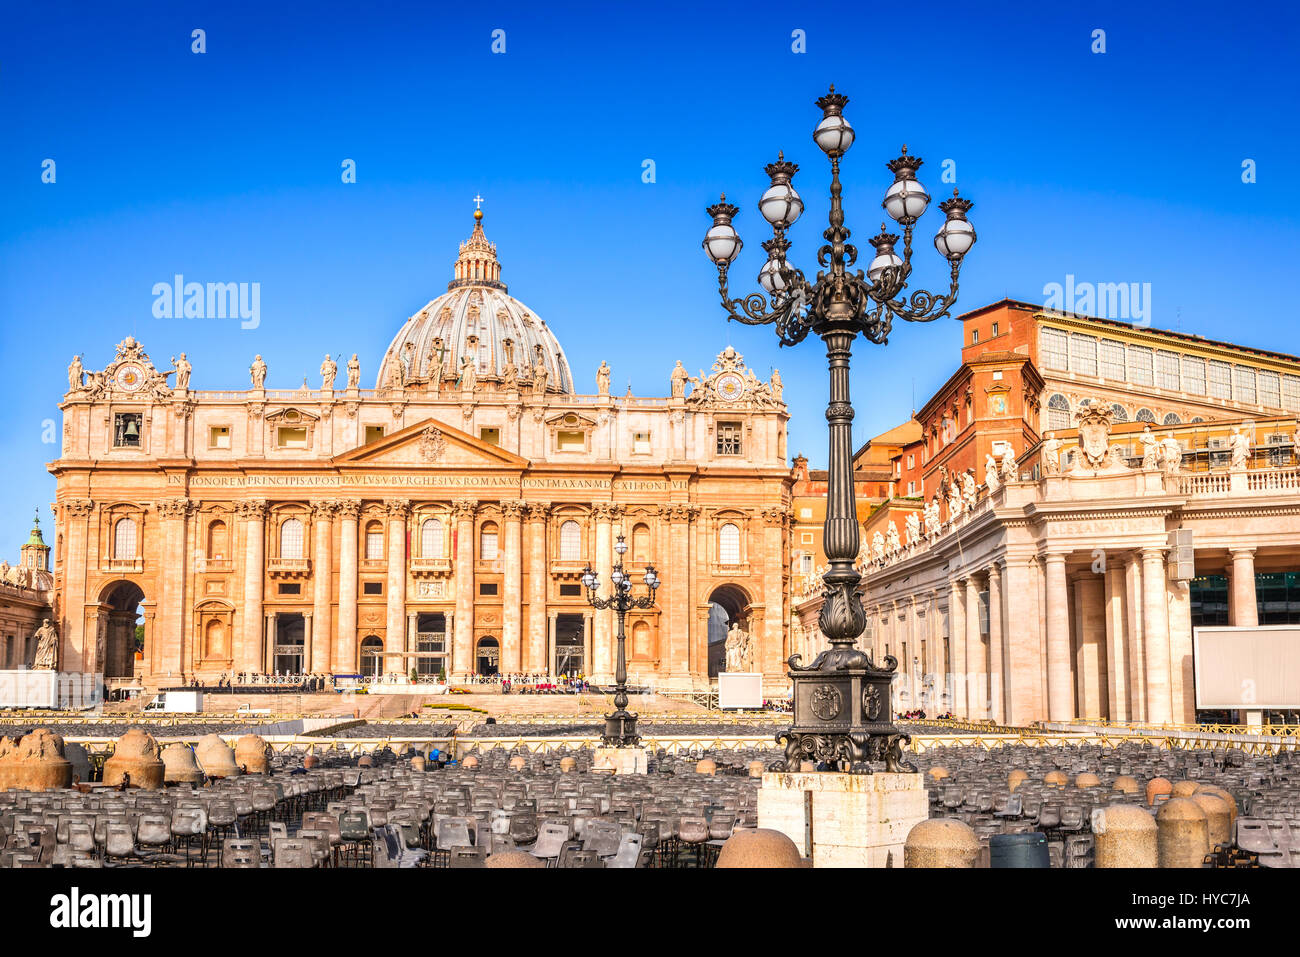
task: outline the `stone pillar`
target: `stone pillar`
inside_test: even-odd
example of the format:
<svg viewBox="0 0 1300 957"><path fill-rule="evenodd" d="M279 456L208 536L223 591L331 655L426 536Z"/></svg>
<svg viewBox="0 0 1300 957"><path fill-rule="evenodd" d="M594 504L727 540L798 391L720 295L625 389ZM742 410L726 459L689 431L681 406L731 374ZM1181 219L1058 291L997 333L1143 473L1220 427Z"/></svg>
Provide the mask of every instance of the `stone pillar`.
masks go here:
<svg viewBox="0 0 1300 957"><path fill-rule="evenodd" d="M1049 721L1067 721L1074 717L1073 698L1071 682L1068 586L1065 571L1065 554L1049 552L1045 561L1045 618L1047 641L1048 714Z"/></svg>
<svg viewBox="0 0 1300 957"><path fill-rule="evenodd" d="M310 671L313 642L313 613L309 611L302 614L303 624L303 646L301 670L305 674Z"/></svg>
<svg viewBox="0 0 1300 957"><path fill-rule="evenodd" d="M965 613L966 628L965 635L965 657L967 672L967 717L988 717L988 699L986 675L986 664L980 630L979 612L979 587L974 575L964 579L966 592Z"/></svg>
<svg viewBox="0 0 1300 957"><path fill-rule="evenodd" d="M1127 634L1126 639L1127 656L1129 665L1128 677L1131 703L1130 721L1147 721L1146 682L1146 663L1143 636L1142 598L1143 594L1141 563L1137 555L1132 553L1125 559L1125 594Z"/></svg>
<svg viewBox="0 0 1300 957"><path fill-rule="evenodd" d="M1231 624L1237 627L1258 627L1258 608L1255 587L1254 555L1255 548L1232 548L1230 552L1232 565L1231 584L1232 608L1233 614Z"/></svg>
<svg viewBox="0 0 1300 957"><path fill-rule="evenodd" d="M1006 713L1003 632L1001 569L996 561L989 566L989 624L990 694L992 702L992 716L997 723L1006 723Z"/></svg>
<svg viewBox="0 0 1300 957"><path fill-rule="evenodd" d="M784 688L786 668L784 597L784 569L788 566L785 560L784 531L791 515L784 507L763 508L761 515L763 530L761 550L756 553L752 548L749 555L751 568L761 571L763 583L764 622L761 648L754 651L753 667L764 674L764 683Z"/></svg>
<svg viewBox="0 0 1300 957"><path fill-rule="evenodd" d="M527 547L529 572L526 635L523 643L524 653L523 670L528 673L549 671L548 643L547 600L546 594L549 580L546 546L546 520L550 506L544 503L528 503L526 514Z"/></svg>
<svg viewBox="0 0 1300 957"><path fill-rule="evenodd" d="M1129 704L1128 667L1124 642L1125 636L1124 589L1124 568L1116 562L1109 562L1104 573L1104 601L1105 645L1108 665L1106 694L1108 699L1109 715L1115 721L1129 721L1131 713Z"/></svg>
<svg viewBox="0 0 1300 957"><path fill-rule="evenodd" d="M259 643L261 650L261 662L260 669L254 669L270 675L274 670L275 648L277 637L277 614L274 610L265 614L264 631L263 636Z"/></svg>
<svg viewBox="0 0 1300 957"><path fill-rule="evenodd" d="M666 567L661 570L668 601L668 618L665 636L667 671L671 681L683 688L690 683L691 601L689 583L691 564L690 531L690 507L683 505L665 506L663 514L670 520L669 537L669 552Z"/></svg>
<svg viewBox="0 0 1300 957"><path fill-rule="evenodd" d="M1080 716L1089 719L1108 717L1103 705L1103 696L1107 693L1106 665L1103 648L1105 635L1105 616L1104 578L1096 574L1087 572L1075 582L1075 593L1078 603L1081 676Z"/></svg>
<svg viewBox="0 0 1300 957"><path fill-rule="evenodd" d="M348 499L337 502L341 522L338 591L337 637L332 665L333 670L338 673L353 674L359 673L357 630L358 564L358 520L361 504L359 500Z"/></svg>
<svg viewBox="0 0 1300 957"><path fill-rule="evenodd" d="M521 672L523 659L521 630L522 618L522 536L521 519L527 503L520 501L502 501L501 506L504 526L503 605L500 670L507 674Z"/></svg>
<svg viewBox="0 0 1300 957"><path fill-rule="evenodd" d="M551 676L557 675L557 640L556 642L558 611L548 610L546 624L546 673Z"/></svg>
<svg viewBox="0 0 1300 957"><path fill-rule="evenodd" d="M305 647L305 667L309 672L323 674L330 671L332 652L331 606L334 598L332 548L333 540L332 517L338 509L337 503L331 500L312 501L314 543L313 578L313 609L312 616L315 622L315 632L308 657Z"/></svg>
<svg viewBox="0 0 1300 957"><path fill-rule="evenodd" d="M956 717L968 717L967 687L966 676L968 666L967 657L966 590L968 586L968 579L954 579L949 582L949 636L952 659L952 676L951 683L953 700L952 711Z"/></svg>
<svg viewBox="0 0 1300 957"><path fill-rule="evenodd" d="M1168 581L1166 585L1168 594L1169 650L1171 677L1171 700L1175 722L1185 724L1195 724L1195 687L1189 581Z"/></svg>
<svg viewBox="0 0 1300 957"><path fill-rule="evenodd" d="M610 503L597 503L592 507L596 520L595 570L600 579L599 594L606 596L610 595L613 558L611 530L614 517L617 513L616 507ZM596 612L593 657L587 671L597 682L609 682L613 672L612 650L613 611L605 610Z"/></svg>
<svg viewBox="0 0 1300 957"><path fill-rule="evenodd" d="M1147 720L1158 724L1171 723L1173 719L1170 671L1168 617L1163 550L1159 547L1142 548L1143 609L1144 639L1146 655L1147 695Z"/></svg>
<svg viewBox="0 0 1300 957"><path fill-rule="evenodd" d="M456 598L455 613L455 628L452 651L452 672L456 678L463 678L473 673L474 587L474 557L475 553L474 530L474 517L477 505L472 499L453 502L453 511L456 522L456 556L455 579Z"/></svg>
<svg viewBox="0 0 1300 957"><path fill-rule="evenodd" d="M186 645L185 636L189 616L186 606L186 577L191 564L187 561L185 548L187 519L196 505L188 499L163 499L156 504L161 519L163 542L158 580L162 583L162 594L159 600L161 609L159 619L161 644L158 659L163 670L183 674L187 669L184 651ZM137 549L143 548L144 528L138 530ZM103 670L105 662L95 662L95 670Z"/></svg>
<svg viewBox="0 0 1300 957"><path fill-rule="evenodd" d="M82 499L67 499L56 505L56 528L66 532L61 559L63 571L63 599L57 624L60 637L60 667L65 670L85 670L83 654L87 644L93 648L93 636L85 632L85 605L90 600L87 594L87 572L92 560L88 552L88 545L92 538L88 530L88 523L95 510L93 501ZM157 595L146 596L155 603ZM98 566L97 554L93 565Z"/></svg>
<svg viewBox="0 0 1300 957"><path fill-rule="evenodd" d="M252 673L265 672L268 650L266 646L266 628L263 616L264 548L266 502L261 500L239 502L236 513L245 520L245 539L243 596L242 607L244 627L240 651L236 666L237 670Z"/></svg>
<svg viewBox="0 0 1300 957"><path fill-rule="evenodd" d="M409 500L393 499L384 502L388 517L387 544L386 620L385 651L391 654L385 659L384 672L399 674L407 672L405 660L390 653L404 651L405 597L407 573L406 550L406 521L410 508Z"/></svg>

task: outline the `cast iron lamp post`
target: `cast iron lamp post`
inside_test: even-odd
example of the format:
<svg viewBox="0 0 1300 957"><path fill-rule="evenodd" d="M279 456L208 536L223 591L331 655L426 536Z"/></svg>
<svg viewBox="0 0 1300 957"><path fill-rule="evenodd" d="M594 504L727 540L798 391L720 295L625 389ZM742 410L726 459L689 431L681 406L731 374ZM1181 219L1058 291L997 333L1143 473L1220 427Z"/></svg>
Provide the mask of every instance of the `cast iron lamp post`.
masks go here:
<svg viewBox="0 0 1300 957"><path fill-rule="evenodd" d="M903 255L894 252L900 237L884 230L869 240L876 253L865 271L849 272L859 256L844 225L839 163L854 141L854 131L842 112L849 99L832 88L816 102L824 113L812 136L831 161L829 226L816 258L821 268L812 284L786 258L791 245L785 234L804 209L791 181L799 167L781 155L764 169L772 182L759 201L759 211L773 229L773 236L761 244L769 256L757 279L767 294L729 298L728 271L743 245L731 221L739 209L723 200L707 209L713 221L702 245L717 267L722 304L729 318L748 324L774 324L780 345L796 345L812 331L826 343L830 376L828 500L823 539L828 560L819 626L832 646L805 667L794 654L788 662L794 689L794 724L776 737L785 743L787 771L797 771L803 760L825 761L841 770L870 771L868 761L884 761L888 771L915 770L902 759L902 743L911 739L892 724L890 689L898 662L886 654L882 667L855 644L867 621L858 589L862 577L854 567L861 541L854 500L849 365L853 340L860 334L873 343L885 345L894 320L932 321L948 315L957 298L959 267L977 237L966 216L973 203L956 195L938 205L946 217L933 242L950 266L950 290L943 296L921 289L904 296L911 270L913 229L931 200L915 175L923 160L906 152L886 165L895 177L882 202L885 212L903 228Z"/></svg>
<svg viewBox="0 0 1300 957"><path fill-rule="evenodd" d="M604 745L618 747L633 747L639 744L641 738L637 733L637 715L629 713L626 709L628 703L625 643L625 621L627 612L634 608L651 608L654 604L655 593L660 583L653 565L647 564L643 580L649 592L638 598L632 595L632 578L624 571L622 560L628 548L623 534L619 534L614 548L617 558L611 573L613 592L609 598L598 598L599 576L587 565L581 579L587 590L587 602L598 609L614 608L618 618L615 711L605 717L605 731L602 737Z"/></svg>

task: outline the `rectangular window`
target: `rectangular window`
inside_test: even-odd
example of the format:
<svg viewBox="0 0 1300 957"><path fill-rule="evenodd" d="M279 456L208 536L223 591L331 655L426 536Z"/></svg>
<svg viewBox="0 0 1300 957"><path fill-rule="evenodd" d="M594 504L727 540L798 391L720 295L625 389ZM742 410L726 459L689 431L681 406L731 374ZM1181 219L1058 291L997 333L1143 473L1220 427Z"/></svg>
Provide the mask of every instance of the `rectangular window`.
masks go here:
<svg viewBox="0 0 1300 957"><path fill-rule="evenodd" d="M561 584L559 587L559 595L562 597L581 597L581 590L582 586L578 584Z"/></svg>
<svg viewBox="0 0 1300 957"><path fill-rule="evenodd" d="M1153 356L1151 348L1129 345L1127 351L1127 358L1129 381L1137 385L1152 386L1154 381L1153 376Z"/></svg>
<svg viewBox="0 0 1300 957"><path fill-rule="evenodd" d="M1251 404L1256 404L1256 383L1255 370L1248 367L1233 366L1233 382L1235 401L1244 403Z"/></svg>
<svg viewBox="0 0 1300 957"><path fill-rule="evenodd" d="M480 551L481 553L479 557L481 561L493 561L497 560L499 551L498 546L498 532L491 530L485 530L481 532Z"/></svg>
<svg viewBox="0 0 1300 957"><path fill-rule="evenodd" d="M1124 343L1113 340L1102 339L1099 344L1100 372L1101 377L1121 382L1125 380L1126 376Z"/></svg>
<svg viewBox="0 0 1300 957"><path fill-rule="evenodd" d="M480 440L485 443L494 446L499 446L500 442L500 433L499 428L490 427L480 428Z"/></svg>
<svg viewBox="0 0 1300 957"><path fill-rule="evenodd" d="M368 595L383 595L383 582L363 582L363 594Z"/></svg>
<svg viewBox="0 0 1300 957"><path fill-rule="evenodd" d="M1183 390L1191 394L1204 395L1206 390L1206 372L1205 361L1199 357L1183 356L1182 361L1182 380Z"/></svg>
<svg viewBox="0 0 1300 957"><path fill-rule="evenodd" d="M562 431L557 431L557 450L563 452L585 452L585 433L581 431Z"/></svg>
<svg viewBox="0 0 1300 957"><path fill-rule="evenodd" d="M813 510L810 508L800 508L800 519L811 519L813 515Z"/></svg>
<svg viewBox="0 0 1300 957"><path fill-rule="evenodd" d="M718 455L725 455L738 456L743 454L742 429L742 424L738 422L719 422L717 426L717 439L716 450Z"/></svg>
<svg viewBox="0 0 1300 957"><path fill-rule="evenodd" d="M214 449L231 449L231 432L229 426L212 426L209 430L209 448Z"/></svg>
<svg viewBox="0 0 1300 957"><path fill-rule="evenodd" d="M801 534L801 544L814 544L814 537L813 533L805 532Z"/></svg>
<svg viewBox="0 0 1300 957"><path fill-rule="evenodd" d="M1289 411L1300 411L1300 376L1284 375L1282 379L1281 391L1282 395L1282 407Z"/></svg>
<svg viewBox="0 0 1300 957"><path fill-rule="evenodd" d="M1280 375L1275 372L1261 370L1258 374L1259 404L1271 408L1281 408Z"/></svg>
<svg viewBox="0 0 1300 957"><path fill-rule="evenodd" d="M907 465L908 469L912 469L915 465L914 460L914 454L909 454L907 458Z"/></svg>
<svg viewBox="0 0 1300 957"><path fill-rule="evenodd" d="M1180 391L1179 360L1179 355L1173 352L1162 350L1156 353L1156 384L1158 388L1173 391Z"/></svg>
<svg viewBox="0 0 1300 957"><path fill-rule="evenodd" d="M292 427L285 426L277 428L277 446L281 448L307 448L308 444L307 431L306 427Z"/></svg>
<svg viewBox="0 0 1300 957"><path fill-rule="evenodd" d="M381 531L367 531L365 537L365 556L367 560L382 560L384 556L384 533Z"/></svg>
<svg viewBox="0 0 1300 957"><path fill-rule="evenodd" d="M1097 376L1097 342L1096 337L1078 334L1072 334L1070 338L1070 366L1072 371L1082 375Z"/></svg>
<svg viewBox="0 0 1300 957"><path fill-rule="evenodd" d="M1208 391L1210 397L1220 399L1231 400L1232 396L1230 367L1226 362L1210 361L1208 367Z"/></svg>
<svg viewBox="0 0 1300 957"><path fill-rule="evenodd" d="M278 594L283 595L297 595L301 594L301 583L280 583L278 586Z"/></svg>
<svg viewBox="0 0 1300 957"><path fill-rule="evenodd" d="M978 329L973 329L971 335L971 341L972 345L979 343L979 333Z"/></svg>
<svg viewBox="0 0 1300 957"><path fill-rule="evenodd" d="M805 555L801 557L802 571L804 575L810 575L813 570L813 555Z"/></svg>
<svg viewBox="0 0 1300 957"><path fill-rule="evenodd" d="M114 438L114 448L140 448L142 444L143 416L139 413L117 413L115 417Z"/></svg>
<svg viewBox="0 0 1300 957"><path fill-rule="evenodd" d="M908 481L908 496L915 496L915 481Z"/></svg>
<svg viewBox="0 0 1300 957"><path fill-rule="evenodd" d="M379 425L369 425L365 427L364 438L365 445L381 439L385 435L384 427Z"/></svg>
<svg viewBox="0 0 1300 957"><path fill-rule="evenodd" d="M995 322L996 323L992 323L991 330L991 337L996 337L999 333L999 324Z"/></svg>
<svg viewBox="0 0 1300 957"><path fill-rule="evenodd" d="M633 447L632 451L637 454L649 454L651 451L651 436L649 432L633 432Z"/></svg>
<svg viewBox="0 0 1300 957"><path fill-rule="evenodd" d="M1062 330L1047 327L1043 327L1040 332L1040 347L1044 368L1062 371L1067 371L1069 367L1068 358L1068 334Z"/></svg>
<svg viewBox="0 0 1300 957"><path fill-rule="evenodd" d="M479 587L479 592L480 596L494 596L498 594L498 587L497 583L481 583Z"/></svg>

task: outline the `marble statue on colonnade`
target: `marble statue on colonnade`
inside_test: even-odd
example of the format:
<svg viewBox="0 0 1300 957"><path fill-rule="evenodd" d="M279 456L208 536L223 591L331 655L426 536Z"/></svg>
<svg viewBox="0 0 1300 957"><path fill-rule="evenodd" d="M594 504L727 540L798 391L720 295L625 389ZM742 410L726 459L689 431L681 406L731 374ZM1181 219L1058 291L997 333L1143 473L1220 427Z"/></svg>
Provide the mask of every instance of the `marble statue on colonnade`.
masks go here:
<svg viewBox="0 0 1300 957"><path fill-rule="evenodd" d="M58 664L59 641L57 631L49 618L45 618L33 636L38 641L33 665L33 670L57 670Z"/></svg>
<svg viewBox="0 0 1300 957"><path fill-rule="evenodd" d="M725 644L726 658L726 671L733 673L746 673L752 671L752 639L748 632L742 628L738 621L732 621Z"/></svg>

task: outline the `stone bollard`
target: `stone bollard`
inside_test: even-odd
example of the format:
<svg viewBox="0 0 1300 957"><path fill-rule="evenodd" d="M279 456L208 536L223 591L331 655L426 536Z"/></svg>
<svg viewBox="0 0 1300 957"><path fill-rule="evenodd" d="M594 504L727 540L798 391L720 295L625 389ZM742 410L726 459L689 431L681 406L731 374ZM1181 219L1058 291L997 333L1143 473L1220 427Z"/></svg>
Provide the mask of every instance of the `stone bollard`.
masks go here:
<svg viewBox="0 0 1300 957"><path fill-rule="evenodd" d="M311 770L315 768L319 765L319 759L317 755L313 753L309 753L303 757L302 765L304 770Z"/></svg>
<svg viewBox="0 0 1300 957"><path fill-rule="evenodd" d="M716 763L711 759L706 758L696 762L695 773L712 776L716 774Z"/></svg>
<svg viewBox="0 0 1300 957"><path fill-rule="evenodd" d="M421 755L417 754L410 759L410 766L412 771L417 772L425 772L427 765L427 760Z"/></svg>
<svg viewBox="0 0 1300 957"><path fill-rule="evenodd" d="M64 744L61 736L45 728L38 728L29 733L9 749L3 760L8 766L8 787L29 791L41 791L68 788L72 779L72 766L64 754Z"/></svg>
<svg viewBox="0 0 1300 957"><path fill-rule="evenodd" d="M74 743L65 743L64 754L71 764L73 772L73 782L89 783L93 769L89 755L84 746Z"/></svg>
<svg viewBox="0 0 1300 957"><path fill-rule="evenodd" d="M1120 804L1097 809L1092 812L1092 829L1094 836L1094 867L1099 868L1156 868L1159 862L1158 843L1158 827L1155 817L1143 808Z"/></svg>
<svg viewBox="0 0 1300 957"><path fill-rule="evenodd" d="M950 777L950 773L946 767L939 765L930 768L927 773L931 780L937 782Z"/></svg>
<svg viewBox="0 0 1300 957"><path fill-rule="evenodd" d="M546 863L542 860L525 851L512 850L498 852L490 855L486 858L485 867L493 869L515 869L546 868Z"/></svg>
<svg viewBox="0 0 1300 957"><path fill-rule="evenodd" d="M259 735L250 733L239 738L236 742L234 752L235 763L247 774L253 774L264 775L270 773L270 762L272 750L269 744Z"/></svg>
<svg viewBox="0 0 1300 957"><path fill-rule="evenodd" d="M524 771L527 767L527 759L521 755L516 755L511 757L508 763L508 768L512 771Z"/></svg>
<svg viewBox="0 0 1300 957"><path fill-rule="evenodd" d="M1141 787L1136 778L1128 775L1121 775L1116 777L1112 785L1112 789L1125 793L1136 794L1141 792Z"/></svg>
<svg viewBox="0 0 1300 957"><path fill-rule="evenodd" d="M466 770L477 770L479 767L479 760L477 756L471 754L471 755L465 757L461 762L461 766Z"/></svg>
<svg viewBox="0 0 1300 957"><path fill-rule="evenodd" d="M749 763L748 768L748 776L752 778L761 778L765 771L765 768L762 762L757 760Z"/></svg>
<svg viewBox="0 0 1300 957"><path fill-rule="evenodd" d="M1235 823L1239 812L1236 800L1229 791L1219 786L1210 784L1199 784L1195 794L1206 793L1213 794L1224 800L1229 806L1231 814L1230 825L1230 833L1235 833Z"/></svg>
<svg viewBox="0 0 1300 957"><path fill-rule="evenodd" d="M1161 805L1156 815L1158 830L1158 859L1160 868L1200 868L1209 849L1208 834L1208 824L1205 813L1197 803L1187 798L1171 798Z"/></svg>
<svg viewBox="0 0 1300 957"><path fill-rule="evenodd" d="M560 759L559 768L562 773L574 773L576 770L576 760L570 756L566 756Z"/></svg>
<svg viewBox="0 0 1300 957"><path fill-rule="evenodd" d="M194 753L188 745L180 742L173 742L163 747L160 756L164 766L164 783L169 784L202 784L204 775L195 759Z"/></svg>
<svg viewBox="0 0 1300 957"><path fill-rule="evenodd" d="M1058 769L1047 772L1044 776L1043 780L1045 784L1052 787L1063 788L1068 785L1069 779L1065 772Z"/></svg>
<svg viewBox="0 0 1300 957"><path fill-rule="evenodd" d="M778 869L801 868L805 866L797 846L790 838L780 831L759 828L735 831L724 843L720 851L715 867L720 869L745 868L759 868Z"/></svg>
<svg viewBox="0 0 1300 957"><path fill-rule="evenodd" d="M1199 782L1188 780L1184 780L1173 783L1171 795L1172 798L1187 798L1192 796L1196 791L1199 786Z"/></svg>
<svg viewBox="0 0 1300 957"><path fill-rule="evenodd" d="M1075 776L1075 787L1079 789L1088 789L1100 787L1101 783L1099 778L1096 774L1089 772L1082 772Z"/></svg>
<svg viewBox="0 0 1300 957"><path fill-rule="evenodd" d="M1156 799L1159 795L1166 794L1171 794L1173 787L1172 783L1168 779L1161 777L1157 777L1148 780L1145 791L1146 800L1147 806L1155 806Z"/></svg>
<svg viewBox="0 0 1300 957"><path fill-rule="evenodd" d="M119 786L126 782L128 774L130 786L149 790L161 788L164 783L165 767L159 755L161 750L152 735L140 728L131 728L117 740L113 754L105 762L103 772L103 783L112 786Z"/></svg>
<svg viewBox="0 0 1300 957"><path fill-rule="evenodd" d="M904 868L976 868L980 854L979 840L971 827L956 819L928 819L915 825L908 834L904 847Z"/></svg>
<svg viewBox="0 0 1300 957"><path fill-rule="evenodd" d="M195 755L207 778L225 778L238 776L239 769L236 763L234 750L216 733L202 736L195 746Z"/></svg>
<svg viewBox="0 0 1300 957"><path fill-rule="evenodd" d="M1010 793L1014 793L1020 786L1028 780L1028 773L1021 769L1015 769L1010 772L1008 776L1008 785Z"/></svg>
<svg viewBox="0 0 1300 957"><path fill-rule="evenodd" d="M1216 794L1198 791L1190 797L1202 810L1206 816L1209 848L1213 849L1216 845L1232 844L1232 815L1230 805Z"/></svg>

